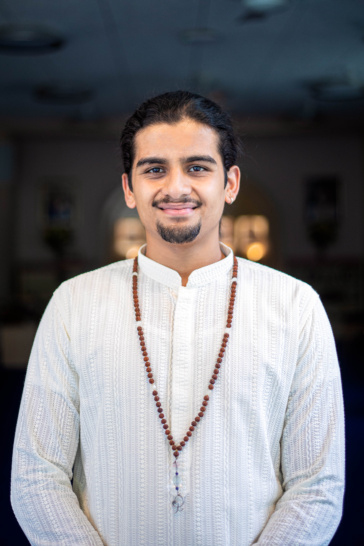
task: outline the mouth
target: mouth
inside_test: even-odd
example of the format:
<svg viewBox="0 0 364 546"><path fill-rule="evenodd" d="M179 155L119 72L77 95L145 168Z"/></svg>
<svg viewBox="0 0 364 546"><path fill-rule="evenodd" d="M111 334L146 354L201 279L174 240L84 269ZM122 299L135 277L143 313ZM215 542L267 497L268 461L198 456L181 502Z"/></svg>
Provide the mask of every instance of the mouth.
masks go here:
<svg viewBox="0 0 364 546"><path fill-rule="evenodd" d="M201 203L194 201L188 201L184 202L157 202L152 204L164 214L168 216L179 217L184 216L188 216L193 214L194 210L200 207Z"/></svg>

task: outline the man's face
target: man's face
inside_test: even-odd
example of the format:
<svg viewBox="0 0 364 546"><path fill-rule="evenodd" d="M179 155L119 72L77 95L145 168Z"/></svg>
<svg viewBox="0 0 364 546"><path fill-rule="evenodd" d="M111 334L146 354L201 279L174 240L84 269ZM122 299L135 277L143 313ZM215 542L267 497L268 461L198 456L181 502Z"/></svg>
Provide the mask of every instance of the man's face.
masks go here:
<svg viewBox="0 0 364 546"><path fill-rule="evenodd" d="M218 133L208 126L189 119L185 119L175 124L158 123L141 130L135 136L135 157L131 172L133 191L129 188L127 175L123 174L123 187L127 205L132 208L136 206L141 220L146 230L147 243L161 240L174 244L187 244L199 239L211 237L218 239L219 231L219 223L223 210L226 194L235 197L231 179L235 177L229 172L238 167L234 167L228 172L228 183L224 189L224 170L221 156L218 150Z"/></svg>

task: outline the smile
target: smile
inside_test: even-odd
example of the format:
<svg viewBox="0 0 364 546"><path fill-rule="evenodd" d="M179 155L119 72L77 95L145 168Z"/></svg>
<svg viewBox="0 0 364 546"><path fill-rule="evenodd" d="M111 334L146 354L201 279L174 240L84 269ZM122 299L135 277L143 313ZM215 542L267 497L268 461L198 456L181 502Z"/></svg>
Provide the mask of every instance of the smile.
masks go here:
<svg viewBox="0 0 364 546"><path fill-rule="evenodd" d="M164 202L154 203L153 205L157 207L164 214L168 216L176 217L187 216L193 214L194 210L200 206L200 203L192 201L188 201L184 202Z"/></svg>
<svg viewBox="0 0 364 546"><path fill-rule="evenodd" d="M165 214L169 216L183 216L192 214L194 212L193 211L198 207L194 204L185 203L176 205L177 204L173 204L167 203L169 204L162 204L157 207Z"/></svg>

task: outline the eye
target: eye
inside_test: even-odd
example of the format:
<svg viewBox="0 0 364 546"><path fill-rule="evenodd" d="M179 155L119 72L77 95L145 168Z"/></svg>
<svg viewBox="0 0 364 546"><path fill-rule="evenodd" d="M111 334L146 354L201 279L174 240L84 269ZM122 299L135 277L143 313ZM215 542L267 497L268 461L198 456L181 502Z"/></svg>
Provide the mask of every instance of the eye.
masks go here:
<svg viewBox="0 0 364 546"><path fill-rule="evenodd" d="M189 169L190 172L202 172L207 170L204 167L196 165L192 166Z"/></svg>
<svg viewBox="0 0 364 546"><path fill-rule="evenodd" d="M164 171L163 170L161 167L154 167L145 172L148 173L155 174L159 174Z"/></svg>

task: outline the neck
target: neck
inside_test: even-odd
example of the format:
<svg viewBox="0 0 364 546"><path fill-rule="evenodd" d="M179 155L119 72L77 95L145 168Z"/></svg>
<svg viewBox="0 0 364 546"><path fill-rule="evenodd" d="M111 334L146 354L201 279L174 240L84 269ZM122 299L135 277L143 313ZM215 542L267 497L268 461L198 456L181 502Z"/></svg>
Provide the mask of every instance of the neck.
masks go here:
<svg viewBox="0 0 364 546"><path fill-rule="evenodd" d="M225 257L221 250L218 238L213 242L210 242L202 247L194 242L183 244L172 244L163 242L163 245L156 245L149 241L147 236L147 241L146 256L155 261L178 272L182 279L182 286L186 286L190 275L193 271L202 267L213 264Z"/></svg>

